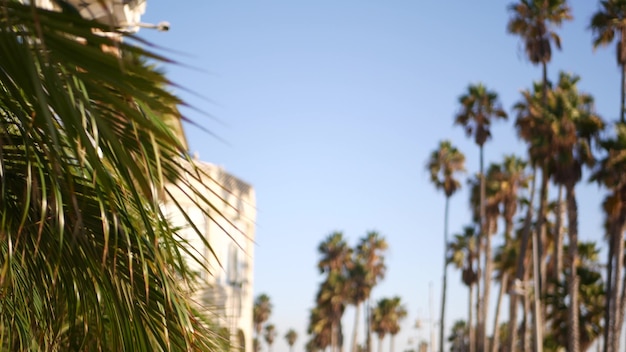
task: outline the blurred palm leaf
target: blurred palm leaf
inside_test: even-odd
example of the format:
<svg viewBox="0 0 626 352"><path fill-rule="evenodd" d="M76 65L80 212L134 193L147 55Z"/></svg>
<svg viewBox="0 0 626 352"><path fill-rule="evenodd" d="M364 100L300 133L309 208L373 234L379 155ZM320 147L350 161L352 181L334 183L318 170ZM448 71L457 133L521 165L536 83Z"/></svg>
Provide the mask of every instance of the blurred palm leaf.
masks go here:
<svg viewBox="0 0 626 352"><path fill-rule="evenodd" d="M137 57L159 62L165 59L130 43L138 38L129 36L122 42L101 33L114 31L106 26L66 13L51 12L13 1L1 1L0 6L0 98L0 297L0 350L215 350L215 335L189 301L187 288L192 286L194 277L187 269L179 236L166 220L160 206L169 197L164 185L174 184L184 188L204 210L212 208L207 199L188 180L201 176L185 170L190 164L182 143L160 116L179 116L176 107L181 101L165 89L170 84L163 75Z"/></svg>

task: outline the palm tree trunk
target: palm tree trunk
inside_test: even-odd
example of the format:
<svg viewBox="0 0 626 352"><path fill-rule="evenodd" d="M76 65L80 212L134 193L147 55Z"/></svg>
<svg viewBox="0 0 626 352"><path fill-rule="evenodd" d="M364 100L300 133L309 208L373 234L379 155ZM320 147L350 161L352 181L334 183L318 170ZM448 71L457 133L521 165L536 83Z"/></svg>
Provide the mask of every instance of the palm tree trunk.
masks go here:
<svg viewBox="0 0 626 352"><path fill-rule="evenodd" d="M490 296L491 278L493 269L492 268L493 261L492 256L492 252L491 237L490 233L485 233L486 246L485 251L485 263L484 284L483 303L482 301L483 309L481 331L483 341L482 344L482 351L489 351L488 341L486 331L486 327L488 316Z"/></svg>
<svg viewBox="0 0 626 352"><path fill-rule="evenodd" d="M502 276L500 284L500 288L496 305L495 311L494 322L493 335L493 339L491 349L492 352L498 352L499 346L499 316L502 298L504 294L507 285L508 277L508 272L505 271Z"/></svg>
<svg viewBox="0 0 626 352"><path fill-rule="evenodd" d="M330 330L331 338L331 352L337 352L337 332L336 323L333 318L333 320L331 323L331 332Z"/></svg>
<svg viewBox="0 0 626 352"><path fill-rule="evenodd" d="M355 321L353 330L352 347L352 352L356 352L357 350L357 345L358 325L360 317L360 312L361 304L359 301L356 305L355 310L356 308L355 315Z"/></svg>
<svg viewBox="0 0 626 352"><path fill-rule="evenodd" d="M621 336L621 324L620 319L623 319L623 315L619 313L623 310L623 306L621 297L624 296L623 288L624 280L622 276L624 254L623 231L623 227L619 222L615 228L616 231L612 234L612 246L615 254L610 266L615 266L613 278L613 286L610 292L611 309L610 318L610 340L613 346L612 351L619 351L619 340ZM617 221L622 221L621 216Z"/></svg>
<svg viewBox="0 0 626 352"><path fill-rule="evenodd" d="M578 294L579 282L576 267L578 256L578 230L577 215L578 215L574 184L568 184L566 187L566 193L568 217L568 222L569 244L568 250L569 258L569 271L568 294L570 298L570 303L568 308L569 314L569 321L567 333L568 337L568 352L579 352L579 311Z"/></svg>
<svg viewBox="0 0 626 352"><path fill-rule="evenodd" d="M485 257L485 271L483 291L483 297L479 299L482 311L477 314L478 322L478 326L477 330L478 334L478 351L485 351L486 343L486 335L485 322L487 318L488 308L488 301L490 286L490 277L486 276L490 274L490 247L491 243L486 225L486 206L485 202L486 194L486 188L484 170L484 150L482 144L480 147L480 234L478 244L479 248L482 243L482 239L485 238L487 247L484 257ZM482 260L479 255L478 261Z"/></svg>
<svg viewBox="0 0 626 352"><path fill-rule="evenodd" d="M536 187L536 177L537 171L536 167L533 167L533 176L529 203L524 221L520 249L519 256L517 259L517 265L515 279L519 282L523 282L525 274L525 268L524 263L530 235L530 231L532 223L534 198ZM512 292L510 294L510 310L509 325L508 348L508 352L514 352L517 338L517 301L519 294Z"/></svg>
<svg viewBox="0 0 626 352"><path fill-rule="evenodd" d="M603 337L604 337L604 344L603 351L606 352L612 351L612 339L613 323L612 325L614 310L614 302L612 292L613 270L615 233L616 224L611 224L611 231L609 241L609 245L607 263L608 263L607 268L606 291L610 295L605 300L605 310L604 314L605 326Z"/></svg>
<svg viewBox="0 0 626 352"><path fill-rule="evenodd" d="M542 181L540 191L540 203L536 221L535 242L537 245L537 256L539 264L537 271L538 275L535 281L536 287L538 287L537 291L541 293L543 292L543 285L545 281L545 265L541 258L544 258L544 250L543 242L546 236L546 228L545 221L548 205L549 174L545 165L542 169Z"/></svg>
<svg viewBox="0 0 626 352"><path fill-rule="evenodd" d="M614 257L613 259L615 268L615 272L613 280L613 284L616 288L622 286L620 302L617 295L612 303L612 314L614 314L612 324L614 326L612 334L613 351L618 351L620 342L624 317L626 306L626 278L622 277L622 273L624 264L624 233L626 225L626 207L623 203L626 198L626 188L622 187L618 191L621 208L613 237Z"/></svg>
<svg viewBox="0 0 626 352"><path fill-rule="evenodd" d="M390 352L394 352L394 345L395 337L396 336L392 335L390 337Z"/></svg>
<svg viewBox="0 0 626 352"><path fill-rule="evenodd" d="M382 352L382 343L383 339L380 335L378 338L378 352Z"/></svg>
<svg viewBox="0 0 626 352"><path fill-rule="evenodd" d="M523 318L521 331L522 337L521 351L525 352L532 350L531 345L530 330L529 326L530 324L528 319L532 314L530 313L531 309L530 298L527 291L528 289L527 287L523 287L526 289L523 300L523 310L524 314Z"/></svg>
<svg viewBox="0 0 626 352"><path fill-rule="evenodd" d="M538 269L538 276L535 282L535 288L539 293L543 293L543 286L546 280L545 271L545 261L541 260L544 256L544 247L543 242L546 238L546 230L545 219L547 215L548 201L549 176L547 165L542 162L542 182L540 192L540 203L536 223L536 232L538 257L540 261L540 265ZM543 71L542 98L542 102L543 112L545 113L547 106L547 91L548 87L547 72L547 63L543 62L542 67Z"/></svg>
<svg viewBox="0 0 626 352"><path fill-rule="evenodd" d="M539 265L540 257L538 251L539 246L538 241L534 240L532 246L533 266L534 286L533 295L534 319L533 323L534 331L534 352L543 352L543 325L542 312L540 300L541 290L540 291L539 279L540 263Z"/></svg>
<svg viewBox="0 0 626 352"><path fill-rule="evenodd" d="M617 314L617 326L614 333L614 351L619 351L619 347L624 320L626 305L626 279L622 277L622 293ZM623 242L622 245L623 247ZM622 259L623 261L623 256Z"/></svg>
<svg viewBox="0 0 626 352"><path fill-rule="evenodd" d="M369 296L366 301L366 310L365 314L366 324L366 350L367 352L371 352L372 351L371 340L371 310L370 312L371 302Z"/></svg>
<svg viewBox="0 0 626 352"><path fill-rule="evenodd" d="M517 305L517 294L513 292L509 291L509 313L508 334L506 344L506 352L515 352L515 345L517 342L517 338L514 337L517 335L517 321L516 323L518 306ZM515 305L513 300L515 299Z"/></svg>
<svg viewBox="0 0 626 352"><path fill-rule="evenodd" d="M555 228L556 232L555 247L555 266L554 270L553 277L556 282L560 282L560 279L563 267L563 241L562 222L562 191L563 187L559 185L558 190L558 195L556 207L556 215Z"/></svg>
<svg viewBox="0 0 626 352"><path fill-rule="evenodd" d="M482 308L481 299L481 281L482 271L481 260L482 254L481 237L479 233L476 249L477 249L476 256L476 272L477 276L476 285L476 300L475 304L476 308L476 316L475 318L476 324L475 332L476 336L476 351L480 352L484 350L482 350L480 344L481 341L480 326Z"/></svg>
<svg viewBox="0 0 626 352"><path fill-rule="evenodd" d="M620 96L621 102L619 112L620 120L622 123L626 122L624 115L624 110L626 110L626 66L623 62L622 65L622 86L620 87L622 91ZM624 43L624 33L622 32L621 38L622 42L622 46ZM619 56L622 53L618 53Z"/></svg>
<svg viewBox="0 0 626 352"><path fill-rule="evenodd" d="M471 282L468 288L469 290L468 318L469 340L469 352L475 352L475 329L473 323L473 285Z"/></svg>
<svg viewBox="0 0 626 352"><path fill-rule="evenodd" d="M448 224L449 202L450 197L447 196L445 201L444 220L444 261L443 284L442 294L441 309L440 325L439 338L439 348L440 352L444 352L444 340L445 318L446 293L447 287L447 266L448 260L447 256L448 236Z"/></svg>
<svg viewBox="0 0 626 352"><path fill-rule="evenodd" d="M610 351L618 351L617 349L619 344L616 340L619 335L618 327L619 325L617 319L619 315L620 291L620 283L622 272L622 267L624 252L623 242L621 240L621 234L618 229L618 224L616 223L611 225L612 232L610 233L609 246L609 252L612 256L610 264L606 266L615 268L615 273L611 273L610 282L606 285L611 287L607 292L609 295L606 306L609 307L609 320L607 326L609 331L607 341L610 341Z"/></svg>

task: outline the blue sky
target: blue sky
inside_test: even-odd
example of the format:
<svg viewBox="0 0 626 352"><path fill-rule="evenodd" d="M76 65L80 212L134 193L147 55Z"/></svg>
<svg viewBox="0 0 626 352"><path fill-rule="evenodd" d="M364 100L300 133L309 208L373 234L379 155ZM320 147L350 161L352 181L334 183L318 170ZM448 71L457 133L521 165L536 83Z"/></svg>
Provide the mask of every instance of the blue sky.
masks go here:
<svg viewBox="0 0 626 352"><path fill-rule="evenodd" d="M331 0L303 1L270 0L264 1L205 1L149 2L144 22L170 21L171 29L165 33L142 29L140 36L165 49L158 51L181 63L165 67L171 79L185 89L176 92L198 110L183 109L189 118L218 136L222 141L190 125L185 128L192 152L255 185L258 210L255 261L255 293L268 293L275 306L270 320L280 333L272 351L287 352L284 334L290 327L298 330L297 352L305 344L308 318L321 277L316 269L318 244L334 231L342 231L352 246L369 230L378 230L391 245L387 255L388 274L373 292L373 299L399 295L410 312L396 341L396 351L404 351L410 338L419 335L412 327L418 316L429 318L429 283L433 288L434 311L438 317L442 270L444 197L431 186L425 167L427 157L441 139L450 139L466 154L468 175L478 170L478 149L453 122L460 96L470 83L481 82L497 92L507 111L520 97L519 91L541 77L541 70L527 62L519 38L506 34L507 2L408 0L381 1ZM613 47L592 52L588 21L597 6L597 1L571 0L575 20L561 27L563 52L555 52L548 68L549 78L556 79L559 69L581 75L580 90L594 94L598 112L607 120L616 120L619 110L619 75ZM603 195L594 184L578 186L581 239L601 239L600 203ZM524 145L517 141L512 119L496 124L485 150L486 162L499 162L504 154L524 155ZM466 316L467 289L460 284L460 273L450 269L446 326ZM468 196L465 189L451 199L450 230L453 235L469 222ZM343 319L346 335L352 332L353 310L349 309Z"/></svg>

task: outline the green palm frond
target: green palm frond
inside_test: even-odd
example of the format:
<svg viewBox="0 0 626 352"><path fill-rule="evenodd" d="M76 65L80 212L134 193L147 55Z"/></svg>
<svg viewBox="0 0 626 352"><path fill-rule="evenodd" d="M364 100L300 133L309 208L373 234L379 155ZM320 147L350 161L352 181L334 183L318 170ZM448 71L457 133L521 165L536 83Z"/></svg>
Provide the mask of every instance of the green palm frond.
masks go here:
<svg viewBox="0 0 626 352"><path fill-rule="evenodd" d="M180 116L175 107L182 102L164 88L170 83L163 75L146 64L130 59L131 55L162 62L167 60L131 43L138 38L128 36L124 42L97 33L112 31L108 26L65 13L48 11L13 1L2 1L0 15L0 51L12 55L0 55L0 309L0 350L212 350L216 340L207 320L192 305L186 288L196 279L187 269L180 237L161 211L161 204L167 200L166 184L188 185L192 197L200 194L186 178L185 147L163 120L164 115ZM210 209L209 201L202 197L203 209Z"/></svg>

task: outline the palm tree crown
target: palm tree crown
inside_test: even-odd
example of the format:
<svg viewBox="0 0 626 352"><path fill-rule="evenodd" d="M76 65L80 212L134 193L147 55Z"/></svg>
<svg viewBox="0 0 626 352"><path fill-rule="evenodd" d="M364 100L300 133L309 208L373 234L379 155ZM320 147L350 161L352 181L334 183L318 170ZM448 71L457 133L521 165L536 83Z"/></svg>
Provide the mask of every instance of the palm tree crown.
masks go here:
<svg viewBox="0 0 626 352"><path fill-rule="evenodd" d="M290 347L290 350L292 350L293 346L294 345L296 341L298 336L297 332L293 329L289 329L287 333L285 334L285 338L287 342Z"/></svg>
<svg viewBox="0 0 626 352"><path fill-rule="evenodd" d="M468 136L474 135L476 144L482 147L487 140L491 138L490 125L493 118L507 119L507 114L502 108L496 92L490 91L480 83L476 85L470 85L466 94L462 95L459 99L461 106L461 111L456 115L455 124L463 126Z"/></svg>
<svg viewBox="0 0 626 352"><path fill-rule="evenodd" d="M455 178L456 174L465 171L465 157L457 148L452 145L450 141L445 140L440 142L438 149L432 152L429 160L427 166L430 173L432 183L434 184L436 188L444 191L446 197L449 197L455 193L461 186L460 182Z"/></svg>
<svg viewBox="0 0 626 352"><path fill-rule="evenodd" d="M270 298L267 294L260 294L256 299L254 303L253 310L253 321L255 330L258 336L261 332L263 324L268 320L272 312L273 307Z"/></svg>
<svg viewBox="0 0 626 352"><path fill-rule="evenodd" d="M616 58L619 65L626 65L626 46L624 41L626 41L626 16L626 0L606 0L600 1L601 9L596 12L592 17L590 27L594 35L593 42L594 48L609 45L617 37L617 47Z"/></svg>
<svg viewBox="0 0 626 352"><path fill-rule="evenodd" d="M536 65L541 63L544 64L550 61L552 52L551 47L551 41L560 51L561 47L561 43L559 35L552 28L552 26L560 27L564 20L572 20L571 10L565 0L521 0L517 3L512 4L508 7L512 15L507 28L508 32L520 36L524 42L525 51L530 61Z"/></svg>

